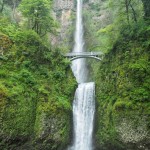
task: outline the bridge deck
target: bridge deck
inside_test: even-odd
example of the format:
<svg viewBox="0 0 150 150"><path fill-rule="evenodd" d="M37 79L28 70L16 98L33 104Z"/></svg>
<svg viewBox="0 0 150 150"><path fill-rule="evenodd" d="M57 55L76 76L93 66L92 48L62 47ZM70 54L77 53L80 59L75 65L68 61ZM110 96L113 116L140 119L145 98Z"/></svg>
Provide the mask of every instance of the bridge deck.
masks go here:
<svg viewBox="0 0 150 150"><path fill-rule="evenodd" d="M69 57L82 56L99 56L103 54L102 52L71 52L73 53L68 53L63 56Z"/></svg>
<svg viewBox="0 0 150 150"><path fill-rule="evenodd" d="M70 58L71 62L72 61L76 59L85 58L93 58L98 60L102 60L103 54L102 52L71 52L73 53L68 53L64 55L65 57Z"/></svg>

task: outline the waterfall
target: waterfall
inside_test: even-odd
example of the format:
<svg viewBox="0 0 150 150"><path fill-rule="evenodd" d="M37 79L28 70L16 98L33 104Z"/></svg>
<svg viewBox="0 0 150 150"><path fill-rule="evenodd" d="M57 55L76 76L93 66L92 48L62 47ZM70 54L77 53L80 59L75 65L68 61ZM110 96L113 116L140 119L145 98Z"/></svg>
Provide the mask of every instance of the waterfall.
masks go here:
<svg viewBox="0 0 150 150"><path fill-rule="evenodd" d="M77 0L77 12L76 25L75 40L75 44L73 50L73 52L83 52L84 50L84 46L83 31L82 16L82 0ZM86 60L84 59L76 59L78 60L74 60L72 64L72 69L74 74L76 78L78 83L83 83L87 81L88 73L86 65Z"/></svg>
<svg viewBox="0 0 150 150"><path fill-rule="evenodd" d="M92 137L93 125L95 106L94 98L95 96L95 86L93 82L89 83L85 83L79 84L75 94L75 98L73 104L73 113L74 131L74 142L71 150L92 150Z"/></svg>
<svg viewBox="0 0 150 150"><path fill-rule="evenodd" d="M92 141L93 127L95 108L95 86L94 82L92 82L86 83L88 78L88 70L86 66L86 59L81 58L83 59L78 59L73 61L72 64L72 69L75 76L79 84L75 94L73 105L73 122L74 134L73 145L68 149L71 150L92 150ZM73 50L73 52L84 52L84 44L83 33L82 14L82 0L77 0L77 12L76 25L75 40L75 44Z"/></svg>

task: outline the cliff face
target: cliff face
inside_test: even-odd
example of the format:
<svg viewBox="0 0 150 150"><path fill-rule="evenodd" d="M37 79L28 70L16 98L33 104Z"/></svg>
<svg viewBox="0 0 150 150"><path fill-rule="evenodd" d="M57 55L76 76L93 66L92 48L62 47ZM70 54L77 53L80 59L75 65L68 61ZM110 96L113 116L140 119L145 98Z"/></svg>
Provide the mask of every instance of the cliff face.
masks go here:
<svg viewBox="0 0 150 150"><path fill-rule="evenodd" d="M65 61L60 54L56 53L51 57L52 63L47 59L38 61L43 63L39 64L37 61L34 65L34 62L38 56L33 54L30 58L23 55L19 56L17 55L19 58L21 57L19 64L15 67L16 58L12 58L5 54L1 57L0 88L0 149L4 149L9 150L9 149L20 150L18 149L25 150L29 149L31 150L35 149L40 150L40 149L49 150L64 149L68 145L70 140L71 126L71 107L74 93L75 85L75 80L72 74L69 63L68 62L68 66ZM30 42L30 47L28 44L28 50L34 50ZM30 62L30 67L23 65L27 62ZM19 46L15 42L15 51ZM12 50L11 48L7 52L8 55ZM40 54L40 58L44 58L42 54ZM9 57L9 59L6 63L5 59ZM31 33L29 33L29 37L31 37ZM35 51L39 48L34 48ZM18 42L22 44L24 42Z"/></svg>
<svg viewBox="0 0 150 150"><path fill-rule="evenodd" d="M136 32L131 34L133 36L123 36L105 56L100 66L96 76L96 80L97 88L96 92L97 100L97 106L96 129L96 141L97 149L105 150L109 149L113 150L128 150L126 149L135 150L148 150L150 147L150 131L149 124L150 106L149 99L150 95L149 90L149 76L150 72L149 65L150 54L148 48L149 50L149 32L144 31L144 32L136 36ZM145 39L141 41L140 38Z"/></svg>
<svg viewBox="0 0 150 150"><path fill-rule="evenodd" d="M70 43L73 41L70 41L70 38L73 34L73 30L74 24L73 26L73 21L72 17L75 5L74 2L74 0L54 0L53 9L54 15L59 24L60 28L59 26L58 36L53 38L56 40L52 43L55 44L57 44L61 46L62 47L69 49L71 48L70 45Z"/></svg>
<svg viewBox="0 0 150 150"><path fill-rule="evenodd" d="M14 26L6 28L9 23L2 19L1 29L7 29L5 33L0 34L1 38L0 61L1 68L0 73L0 149L14 149L18 150L37 149L54 150L58 149L63 150L67 146L70 141L71 125L71 105L74 94L75 80L71 72L69 64L62 58L61 54L54 49L52 54L44 45L36 34L30 31L18 31ZM150 146L150 137L149 118L150 114L149 91L149 86L150 82L149 77L150 72L149 67L149 61L150 57L149 50L150 49L149 42L149 30L148 27L145 31L139 34L138 30L130 35L125 33L120 38L113 46L105 56L102 62L100 63L94 61L92 67L94 71L90 71L95 75L96 87L96 100L97 106L95 131L94 136L95 142L95 149L100 150L148 150ZM103 40L107 40L104 35L112 32L112 26L104 27L112 21L112 15L107 8L106 0L84 0L83 14L85 34L85 44L88 50L94 51L99 50L99 45L101 45ZM52 37L54 45L58 45L68 51L73 47L73 36L75 25L75 13L76 0L54 0L53 14L59 23L58 35ZM97 32L103 28L104 38L99 38ZM18 40L10 41L14 34ZM108 47L109 43L103 46L104 50ZM24 51L28 52L32 55L24 54ZM40 45L43 51L38 51ZM112 41L115 41L114 36ZM113 36L109 35L111 39Z"/></svg>
<svg viewBox="0 0 150 150"><path fill-rule="evenodd" d="M65 9L73 9L74 7L74 0L55 0L54 3L54 9L60 10Z"/></svg>
<svg viewBox="0 0 150 150"><path fill-rule="evenodd" d="M17 150L34 150L32 149L41 150L39 149L48 150L65 149L69 143L72 123L71 118L71 106L75 90L76 82L70 68L70 64L59 52L63 49L54 48L53 46L49 47L48 41L47 37L41 38L37 33L32 30L24 29L27 27L14 24L11 19L3 14L0 18L0 150L8 150L12 149ZM69 13L70 10L66 10L68 12L64 13L60 19L64 25L70 14ZM65 8L70 7L68 2Z"/></svg>
<svg viewBox="0 0 150 150"><path fill-rule="evenodd" d="M52 38L54 39L54 40L53 44L57 44L66 49L66 51L70 51L72 49L74 42L75 21L76 17L76 1L74 0L55 0L53 9L54 15L60 26L59 28L57 37ZM84 0L83 3L83 20L85 33L84 34L86 41L85 39L85 44L88 49L90 49L94 47L92 46L99 45L100 40L96 38L96 33L98 29L105 26L109 22L110 16L109 12L104 9L102 9L103 5L104 2L100 0Z"/></svg>

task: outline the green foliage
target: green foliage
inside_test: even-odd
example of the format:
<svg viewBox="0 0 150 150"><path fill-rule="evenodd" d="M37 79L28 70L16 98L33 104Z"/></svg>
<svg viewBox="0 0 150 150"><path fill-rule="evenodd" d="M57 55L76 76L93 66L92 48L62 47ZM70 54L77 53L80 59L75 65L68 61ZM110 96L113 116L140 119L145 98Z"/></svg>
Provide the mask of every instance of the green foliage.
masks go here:
<svg viewBox="0 0 150 150"><path fill-rule="evenodd" d="M89 4L91 9L94 10L99 11L100 9L99 5L97 4L92 3L90 4Z"/></svg>
<svg viewBox="0 0 150 150"><path fill-rule="evenodd" d="M150 6L150 2L147 0L140 0L143 2L144 10L144 16L145 20L149 21L150 15L150 9L149 11Z"/></svg>
<svg viewBox="0 0 150 150"><path fill-rule="evenodd" d="M96 76L97 90L97 101L98 105L97 116L97 129L96 133L97 139L97 143L98 147L109 149L111 146L115 149L125 149L130 143L128 145L122 142L118 133L119 120L126 117L131 116L135 117L139 115L143 117L150 115L149 105L150 106L149 100L150 96L149 90L149 80L150 80L149 76L150 72L149 65L149 56L150 58L149 49L149 38L150 32L147 32L149 27L143 23L139 22L139 24L133 25L132 24L132 28L125 28L125 30L121 32L119 39L113 46L105 56L97 72L94 71ZM99 32L106 32L106 29L104 29ZM148 122L148 121L144 123L148 126ZM139 125L137 123L135 126ZM147 128L148 132L150 130Z"/></svg>
<svg viewBox="0 0 150 150"><path fill-rule="evenodd" d="M47 35L45 34L48 32L55 32L55 28L57 25L55 21L53 19L50 14L51 10L51 1L49 0L31 0L33 1L27 0L22 0L20 7L20 11L21 10L23 15L28 19L29 24L29 28L32 29L41 36Z"/></svg>
<svg viewBox="0 0 150 150"><path fill-rule="evenodd" d="M127 109L131 110L132 108L132 103L129 101L121 101L117 100L113 107L115 107L113 108L117 111L120 111L129 110Z"/></svg>
<svg viewBox="0 0 150 150"><path fill-rule="evenodd" d="M39 34L33 29L28 30L19 26L18 24L13 24L8 17L1 16L0 19L0 69L0 149L10 149L15 148L24 149L22 147L26 142L32 150L34 146L37 150L41 146L45 149L58 149L56 148L64 149L69 140L69 134L71 127L71 106L74 90L76 83L74 78L70 69L70 62L61 56L61 49L49 46L47 37L45 36L44 40L41 38L42 34L53 29L53 23L50 14L50 2L46 0L41 1L32 1L36 3L26 3L22 0L22 6L24 4L28 5L27 9L28 11L32 4L34 8L38 9L38 13L42 14L38 17L31 14L28 19L34 18L35 19L39 19L38 22L42 30ZM41 142L35 143L40 139ZM46 10L40 10L41 7ZM43 24L40 24L43 18ZM50 22L46 20L51 18ZM27 140L31 138L31 142ZM52 133L48 132L52 130Z"/></svg>
<svg viewBox="0 0 150 150"><path fill-rule="evenodd" d="M129 33L133 31L132 28L133 26L139 28L137 27L141 24L139 22L143 23L144 25L143 16L143 5L141 0L138 1L134 0L119 0L115 1L111 0L107 0L99 2L98 1L90 3L89 6L88 10L84 10L84 14L85 20L84 18L85 30L85 39L88 50L98 51L102 51L106 53L108 51L113 48L113 46L120 37L122 33L124 30L128 32ZM145 28L146 25L142 26ZM139 33L139 30L136 31ZM142 29L141 26L140 29Z"/></svg>

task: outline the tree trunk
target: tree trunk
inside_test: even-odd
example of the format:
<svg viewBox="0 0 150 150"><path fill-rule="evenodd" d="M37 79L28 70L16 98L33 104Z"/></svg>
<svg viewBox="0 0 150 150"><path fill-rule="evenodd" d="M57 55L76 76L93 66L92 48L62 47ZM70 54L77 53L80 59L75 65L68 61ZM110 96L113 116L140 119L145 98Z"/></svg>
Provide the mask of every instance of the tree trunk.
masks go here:
<svg viewBox="0 0 150 150"><path fill-rule="evenodd" d="M0 11L2 14L4 7L4 0L2 0L2 3Z"/></svg>
<svg viewBox="0 0 150 150"><path fill-rule="evenodd" d="M15 17L16 7L16 0L11 1L13 2L13 12L12 16L15 21L16 21Z"/></svg>
<svg viewBox="0 0 150 150"><path fill-rule="evenodd" d="M136 13L132 5L133 4L130 4L131 10L132 8L133 18L136 23L137 22Z"/></svg>
<svg viewBox="0 0 150 150"><path fill-rule="evenodd" d="M128 0L125 0L125 4L127 17L128 25L129 23L129 9L128 4Z"/></svg>

